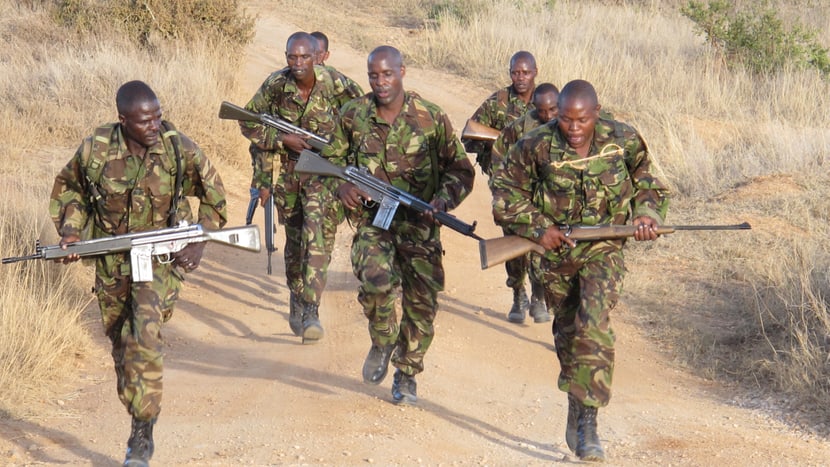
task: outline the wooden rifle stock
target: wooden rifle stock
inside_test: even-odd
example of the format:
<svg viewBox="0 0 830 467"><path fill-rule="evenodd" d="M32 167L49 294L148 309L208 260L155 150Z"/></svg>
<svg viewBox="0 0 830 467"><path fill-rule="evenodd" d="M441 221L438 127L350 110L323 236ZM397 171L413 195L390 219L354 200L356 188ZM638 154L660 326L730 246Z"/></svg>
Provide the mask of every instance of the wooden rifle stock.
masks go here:
<svg viewBox="0 0 830 467"><path fill-rule="evenodd" d="M482 124L472 119L468 119L462 131L461 137L465 139L487 141L495 141L501 133L500 131Z"/></svg>
<svg viewBox="0 0 830 467"><path fill-rule="evenodd" d="M545 249L537 243L526 238L514 235L509 235L503 237L481 240L479 244L481 267L485 269L531 252L545 254ZM576 242L581 241L591 241L621 239L629 237L633 237L638 227L634 225L601 225L599 226L560 226L567 237ZM741 224L729 225L694 225L658 226L656 230L658 235L669 234L679 230L742 230L751 229L750 223L745 222Z"/></svg>

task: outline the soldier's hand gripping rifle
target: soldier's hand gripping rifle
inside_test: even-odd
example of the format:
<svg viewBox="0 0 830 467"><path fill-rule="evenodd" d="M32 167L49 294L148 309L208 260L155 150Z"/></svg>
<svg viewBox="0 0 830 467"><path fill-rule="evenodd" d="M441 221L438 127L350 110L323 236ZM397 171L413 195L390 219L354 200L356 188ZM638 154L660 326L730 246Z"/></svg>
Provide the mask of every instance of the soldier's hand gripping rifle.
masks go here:
<svg viewBox="0 0 830 467"><path fill-rule="evenodd" d="M42 246L37 241L35 253L27 256L3 258L2 264L38 259L58 259L73 255L85 257L118 253L130 251L131 261L131 274L133 282L148 282L153 280L153 270L152 261L154 257L161 262L173 262L172 255L184 249L188 244L210 241L250 251L259 252L261 248L258 227L254 225L213 231L205 231L200 224L183 225L158 230L120 235L70 243L63 249L60 245Z"/></svg>
<svg viewBox="0 0 830 467"><path fill-rule="evenodd" d="M378 203L378 211L372 225L387 230L400 203L420 213L434 210L430 204L369 174L365 167L357 168L353 166L340 167L328 161L324 158L308 150L303 150L294 170L299 172L340 178L353 184L369 195L374 202ZM474 233L476 222L471 225L460 220L447 212L438 211L433 213L434 218L442 224L464 235L483 241L483 239Z"/></svg>
<svg viewBox="0 0 830 467"><path fill-rule="evenodd" d="M533 251L539 254L544 254L545 250L541 245L529 239L514 235L510 235L491 239L479 241L481 268L485 269ZM576 242L618 239L633 237L637 229L636 225L601 225L597 226L560 226L561 230L565 231L565 236ZM655 230L658 235L668 234L682 230L741 230L752 229L749 223L745 222L737 225L692 225L658 226Z"/></svg>
<svg viewBox="0 0 830 467"><path fill-rule="evenodd" d="M263 113L258 114L228 102L222 101L218 115L220 119L226 119L258 123L264 125L271 127L287 134L295 134L303 137L309 145L318 150L322 150L325 145L329 144L329 141L320 136L289 123L275 116Z"/></svg>

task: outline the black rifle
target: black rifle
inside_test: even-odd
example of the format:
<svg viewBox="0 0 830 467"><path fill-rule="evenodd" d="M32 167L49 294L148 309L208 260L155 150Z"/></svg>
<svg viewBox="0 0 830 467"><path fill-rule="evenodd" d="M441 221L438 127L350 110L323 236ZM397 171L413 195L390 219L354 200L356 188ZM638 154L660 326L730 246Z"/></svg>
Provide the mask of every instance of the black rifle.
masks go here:
<svg viewBox="0 0 830 467"><path fill-rule="evenodd" d="M337 177L352 183L371 197L373 201L379 204L378 210L372 225L387 230L392 221L398 206L402 204L420 213L433 211L433 207L429 204L405 191L392 186L370 175L365 167L357 168L353 166L340 167L333 164L322 157L308 150L303 150L294 170L298 172ZM464 222L447 212L437 211L433 213L434 218L442 224L462 234L481 241L482 239L474 233L476 222L471 225Z"/></svg>
<svg viewBox="0 0 830 467"><path fill-rule="evenodd" d="M255 213L257 205L259 204L258 190L254 188L251 188L250 193L250 198L249 203L246 214L246 220L245 225L251 225L253 221L253 217Z"/></svg>
<svg viewBox="0 0 830 467"><path fill-rule="evenodd" d="M270 194L266 201L266 204L264 208L265 222L265 244L268 258L267 263L267 274L272 275L272 264L271 260L273 251L274 253L277 249L274 243L274 236L276 232L274 196L272 187Z"/></svg>
<svg viewBox="0 0 830 467"><path fill-rule="evenodd" d="M329 144L329 141L313 133L291 124L277 117L267 114L258 114L245 109L223 100L218 115L220 119L227 119L241 121L254 122L269 126L288 134L296 134L302 136L309 145L318 150L322 150L325 145Z"/></svg>

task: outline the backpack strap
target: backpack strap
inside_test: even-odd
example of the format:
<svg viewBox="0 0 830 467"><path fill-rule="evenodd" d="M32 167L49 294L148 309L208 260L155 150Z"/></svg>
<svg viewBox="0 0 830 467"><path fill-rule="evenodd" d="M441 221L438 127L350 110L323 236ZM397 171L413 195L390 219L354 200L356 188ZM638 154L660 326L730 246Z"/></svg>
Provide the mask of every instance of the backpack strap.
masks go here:
<svg viewBox="0 0 830 467"><path fill-rule="evenodd" d="M176 217L178 206L182 196L183 175L182 164L182 157L180 148L181 144L181 140L180 135L172 123L163 120L161 124L163 130L162 139L167 149L169 143L175 155L176 165L176 175L173 195L168 213L168 227L174 227L177 222Z"/></svg>

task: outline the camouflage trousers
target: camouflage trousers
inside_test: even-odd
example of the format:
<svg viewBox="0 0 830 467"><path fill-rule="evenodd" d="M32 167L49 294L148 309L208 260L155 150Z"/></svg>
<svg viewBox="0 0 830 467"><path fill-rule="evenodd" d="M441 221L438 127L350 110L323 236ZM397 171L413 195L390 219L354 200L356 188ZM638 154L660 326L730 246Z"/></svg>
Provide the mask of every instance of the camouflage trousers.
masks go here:
<svg viewBox="0 0 830 467"><path fill-rule="evenodd" d="M394 220L388 231L365 224L359 226L353 240L351 255L353 271L360 282L358 299L369 321L368 328L372 343L378 345L395 345L391 360L392 364L411 376L424 370L423 359L434 337L434 321L437 310L437 293L444 288L444 270L442 264L442 249L438 228L421 223ZM402 288L401 320L398 324L395 305L398 287Z"/></svg>
<svg viewBox="0 0 830 467"><path fill-rule="evenodd" d="M320 177L303 175L293 172L293 161L287 164L281 172L274 193L274 200L278 212L279 222L284 226L286 239L284 250L285 271L288 289L293 293L299 296L307 303L319 304L324 289L327 282L327 273L334 245L337 227L345 218L342 204Z"/></svg>
<svg viewBox="0 0 830 467"><path fill-rule="evenodd" d="M610 313L617 303L621 294L624 272L623 254L620 245L609 242L592 242L578 245L562 263L554 264L544 257L540 261L543 269L547 303L554 313L553 332L555 346L560 365L558 384L560 389L573 395L586 406L605 407L610 399L615 353L614 347L615 335L610 324Z"/></svg>
<svg viewBox="0 0 830 467"><path fill-rule="evenodd" d="M129 254L103 256L96 259L96 275L95 288L101 312L104 330L112 345L112 356L116 373L118 396L131 415L140 420L151 420L156 418L161 410L163 354L162 324L172 317L173 308L181 287L182 275L170 264L154 264L152 282L131 282Z"/></svg>

